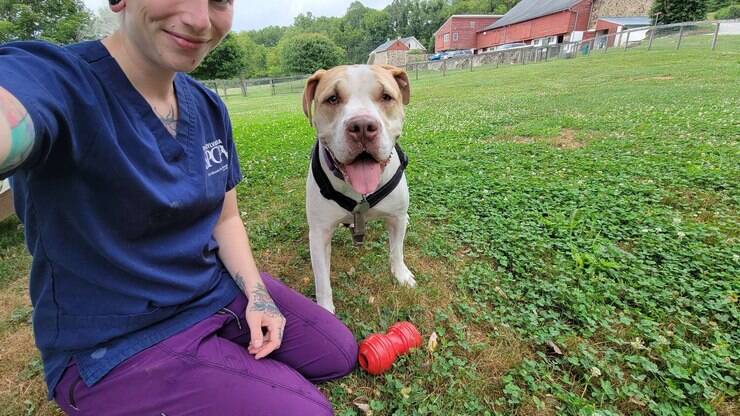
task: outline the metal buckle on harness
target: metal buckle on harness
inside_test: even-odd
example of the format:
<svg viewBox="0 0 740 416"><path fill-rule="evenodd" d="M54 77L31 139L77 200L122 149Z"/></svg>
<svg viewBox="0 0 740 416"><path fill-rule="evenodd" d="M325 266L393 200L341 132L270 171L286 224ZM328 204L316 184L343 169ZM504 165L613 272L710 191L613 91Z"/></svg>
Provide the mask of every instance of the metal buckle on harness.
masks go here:
<svg viewBox="0 0 740 416"><path fill-rule="evenodd" d="M352 230L353 242L355 246L363 245L364 241L366 220L365 215L368 211L370 207L369 203L363 195L363 198L355 207L353 211L353 224L349 225Z"/></svg>

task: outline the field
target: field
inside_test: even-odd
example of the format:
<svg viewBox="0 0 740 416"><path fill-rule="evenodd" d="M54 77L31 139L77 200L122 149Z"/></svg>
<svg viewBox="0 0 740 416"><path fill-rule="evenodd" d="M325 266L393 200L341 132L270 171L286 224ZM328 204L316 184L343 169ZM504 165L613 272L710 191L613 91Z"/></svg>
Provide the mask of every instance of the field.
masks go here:
<svg viewBox="0 0 740 416"><path fill-rule="evenodd" d="M386 234L380 222L370 224L366 246L354 248L348 231L339 229L333 240L333 285L338 315L360 339L399 320L410 320L420 327L426 346L403 358L384 376L372 377L358 370L344 379L321 385L340 415L361 414L364 406L375 415L597 414L740 415L740 315L737 302L740 290L740 139L740 41L725 41L717 51L701 48L616 51L549 63L484 68L412 81L412 97L401 142L411 161L407 173L411 193L410 224L406 242L407 265L416 273L417 289L397 287L389 271ZM308 296L314 296L304 209L304 185L313 135L300 107L299 94L270 97L228 97L245 181L238 187L241 209L260 266ZM26 293L29 263L19 223L14 219L0 223L0 415L58 414L44 399L41 370L28 322L31 311ZM426 341L434 333L439 337L435 348L427 348Z"/></svg>

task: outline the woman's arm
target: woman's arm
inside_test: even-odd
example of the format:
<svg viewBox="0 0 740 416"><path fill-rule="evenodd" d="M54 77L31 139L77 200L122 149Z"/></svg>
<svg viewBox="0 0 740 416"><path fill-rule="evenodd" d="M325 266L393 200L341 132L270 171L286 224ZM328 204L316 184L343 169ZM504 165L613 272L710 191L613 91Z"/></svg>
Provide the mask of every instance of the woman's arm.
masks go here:
<svg viewBox="0 0 740 416"><path fill-rule="evenodd" d="M34 144L35 139L33 123L30 116L23 105L12 94L2 87L0 87L0 175L9 171L21 165L30 154Z"/></svg>
<svg viewBox="0 0 740 416"><path fill-rule="evenodd" d="M244 226L240 217L235 188L226 193L222 212L213 234L219 245L219 257L237 284L249 299L246 315L247 323L250 328L251 338L249 352L255 354L257 359L264 357L281 345L285 319L270 296L261 278L252 254L250 243ZM262 327L267 327L267 332L263 339Z"/></svg>

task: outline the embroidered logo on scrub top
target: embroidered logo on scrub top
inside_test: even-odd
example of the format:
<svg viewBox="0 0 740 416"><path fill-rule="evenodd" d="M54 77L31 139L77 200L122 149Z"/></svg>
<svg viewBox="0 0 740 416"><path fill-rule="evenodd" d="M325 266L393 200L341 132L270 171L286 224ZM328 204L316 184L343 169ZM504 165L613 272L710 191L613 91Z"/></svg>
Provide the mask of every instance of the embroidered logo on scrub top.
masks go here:
<svg viewBox="0 0 740 416"><path fill-rule="evenodd" d="M228 169L228 163L226 163L229 157L228 153L221 140L218 139L203 146L207 174L210 176L224 171Z"/></svg>

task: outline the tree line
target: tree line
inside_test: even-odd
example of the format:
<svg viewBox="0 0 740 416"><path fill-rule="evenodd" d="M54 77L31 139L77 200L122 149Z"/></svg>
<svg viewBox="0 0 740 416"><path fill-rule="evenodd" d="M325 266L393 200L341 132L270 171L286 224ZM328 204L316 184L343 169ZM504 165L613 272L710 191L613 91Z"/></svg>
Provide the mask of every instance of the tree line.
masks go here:
<svg viewBox="0 0 740 416"><path fill-rule="evenodd" d="M414 36L432 53L434 48L434 33L452 14L506 14L519 0L394 0L381 11L364 6L361 1L353 1L342 17L313 16L310 12L296 16L291 26L270 26L257 30L233 32L207 57L193 75L201 79L222 79L237 77L268 77L311 72L316 69L346 63L365 63L369 53L382 43L398 37ZM81 0L0 0L0 43L14 40L43 39L64 44L103 37L115 29L118 19L105 7L94 13L86 9ZM659 13L659 22L663 24L673 22L703 19L707 12L715 11L737 2L732 0L654 0L652 15Z"/></svg>

